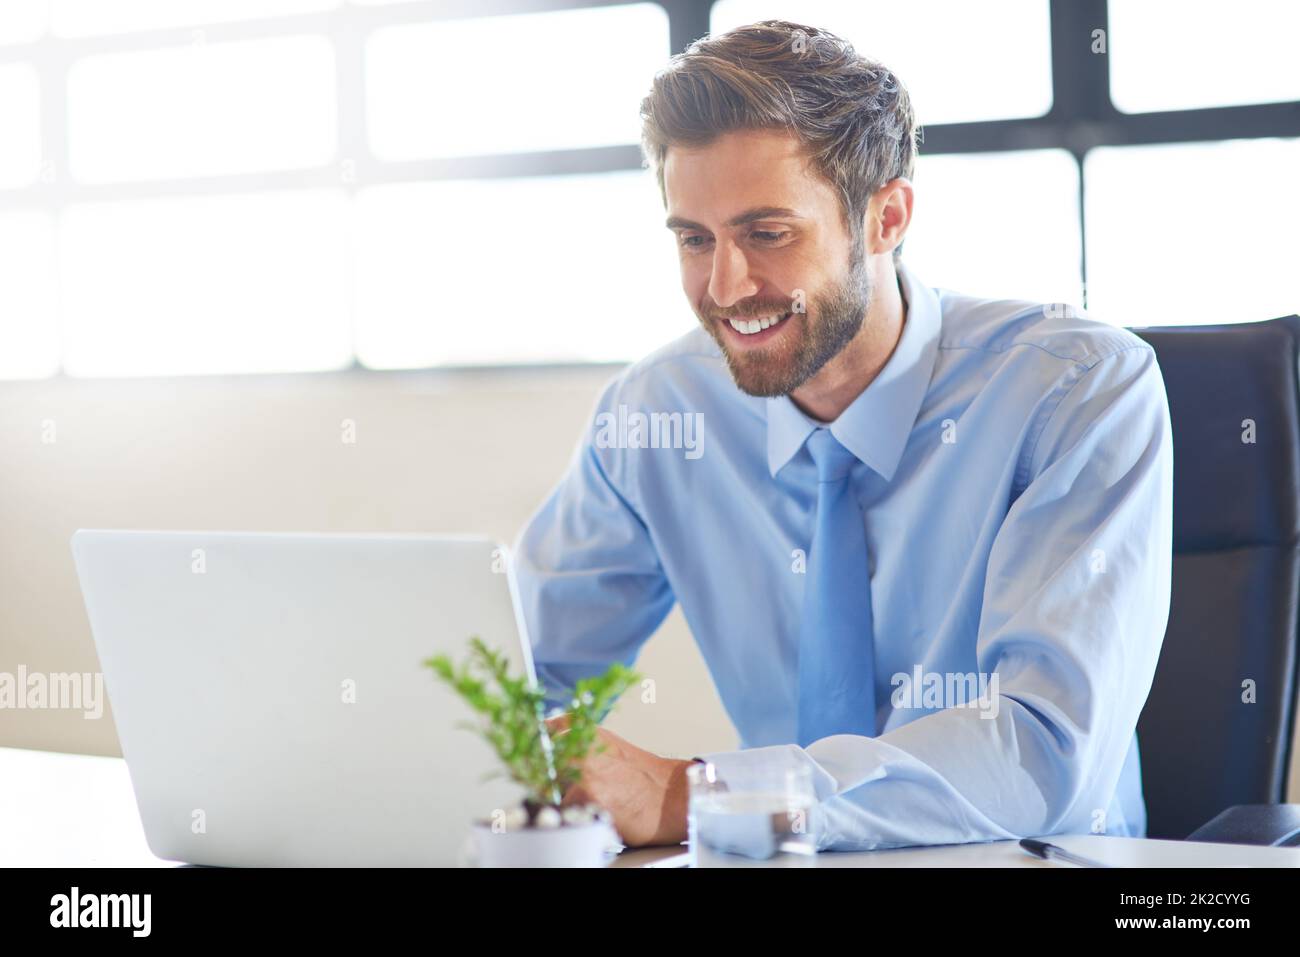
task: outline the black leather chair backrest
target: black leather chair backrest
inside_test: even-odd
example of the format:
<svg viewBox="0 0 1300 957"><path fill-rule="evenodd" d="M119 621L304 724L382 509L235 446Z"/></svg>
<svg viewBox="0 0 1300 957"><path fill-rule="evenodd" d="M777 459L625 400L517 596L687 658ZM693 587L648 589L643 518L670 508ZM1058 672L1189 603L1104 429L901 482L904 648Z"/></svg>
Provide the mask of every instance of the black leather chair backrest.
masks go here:
<svg viewBox="0 0 1300 957"><path fill-rule="evenodd" d="M1151 692L1137 727L1150 837L1180 839L1230 805L1284 802L1296 705L1300 602L1300 316L1247 324L1132 329L1155 349L1166 386L1174 438L1174 551L1170 618Z"/></svg>

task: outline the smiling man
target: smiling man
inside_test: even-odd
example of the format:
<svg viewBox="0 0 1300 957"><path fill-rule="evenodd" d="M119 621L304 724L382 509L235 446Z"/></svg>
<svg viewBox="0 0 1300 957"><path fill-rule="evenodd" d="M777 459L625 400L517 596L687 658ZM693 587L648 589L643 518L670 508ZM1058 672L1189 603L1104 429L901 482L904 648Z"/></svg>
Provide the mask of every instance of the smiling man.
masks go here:
<svg viewBox="0 0 1300 957"><path fill-rule="evenodd" d="M679 603L742 742L739 751L702 755L726 775L752 762L809 765L817 793L814 826L820 851L976 841L1065 832L1145 833L1136 722L1152 681L1168 615L1172 543L1172 446L1167 401L1154 353L1140 338L1059 304L979 299L927 286L900 258L913 210L916 119L899 79L824 30L771 20L696 42L659 74L642 106L644 153L659 179L686 295L701 327L628 368L605 387L594 412L697 413L707 434L701 453L584 438L567 473L521 534L514 555L538 673L552 706L563 710L575 682L617 660L629 664L675 603ZM653 754L603 730L606 751L589 759L582 782L565 800L595 800L609 807L626 844L672 843L686 838L686 761ZM999 215L996 190L989 190L988 216Z"/></svg>

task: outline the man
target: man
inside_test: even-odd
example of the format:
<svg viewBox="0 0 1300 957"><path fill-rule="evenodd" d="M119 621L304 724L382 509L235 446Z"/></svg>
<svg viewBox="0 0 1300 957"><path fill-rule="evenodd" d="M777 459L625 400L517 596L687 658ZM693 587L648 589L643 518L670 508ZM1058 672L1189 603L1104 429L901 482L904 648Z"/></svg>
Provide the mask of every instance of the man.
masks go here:
<svg viewBox="0 0 1300 957"><path fill-rule="evenodd" d="M912 214L916 123L906 91L891 73L823 30L768 20L695 43L658 76L642 107L645 152L660 181L687 297L702 326L617 375L598 399L595 423L627 422L635 415L701 415L704 439L696 454L611 437L593 424L568 472L519 537L515 566L539 675L555 708L565 707L575 681L618 660L627 663L678 601L741 739L741 751L704 755L722 774L751 762L787 760L810 765L817 792L817 848L852 849L989 840L1062 832L1146 833L1135 725L1149 690L1168 618L1172 546L1172 444L1167 402L1154 352L1138 337L1055 304L983 300L927 287L899 257ZM601 731L607 751L590 759L572 799L604 803L627 845L679 842L686 837L686 766ZM609 321L654 321L613 311Z"/></svg>

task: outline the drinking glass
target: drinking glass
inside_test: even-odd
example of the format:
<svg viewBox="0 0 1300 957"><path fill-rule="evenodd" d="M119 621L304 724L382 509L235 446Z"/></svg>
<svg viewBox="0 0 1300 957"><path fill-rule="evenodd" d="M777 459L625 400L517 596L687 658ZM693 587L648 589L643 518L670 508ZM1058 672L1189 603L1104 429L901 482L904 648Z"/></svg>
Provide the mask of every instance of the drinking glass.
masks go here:
<svg viewBox="0 0 1300 957"><path fill-rule="evenodd" d="M767 866L811 866L815 861L817 841L814 826L815 793L809 766L769 761L730 769L724 773L713 763L696 763L687 769L689 792L688 828L690 863L692 867L753 866L757 862L767 862Z"/></svg>

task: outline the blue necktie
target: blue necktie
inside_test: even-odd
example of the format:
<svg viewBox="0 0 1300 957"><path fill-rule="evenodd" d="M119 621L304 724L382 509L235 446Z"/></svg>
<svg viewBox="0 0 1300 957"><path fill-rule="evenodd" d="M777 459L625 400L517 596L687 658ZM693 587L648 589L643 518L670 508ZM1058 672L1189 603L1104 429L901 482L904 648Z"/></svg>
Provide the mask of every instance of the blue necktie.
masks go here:
<svg viewBox="0 0 1300 957"><path fill-rule="evenodd" d="M874 656L870 578L864 518L849 480L850 470L857 458L826 429L818 427L806 442L818 472L818 494L815 523L807 567L799 652L798 744L802 747L831 734L875 735Z"/></svg>

